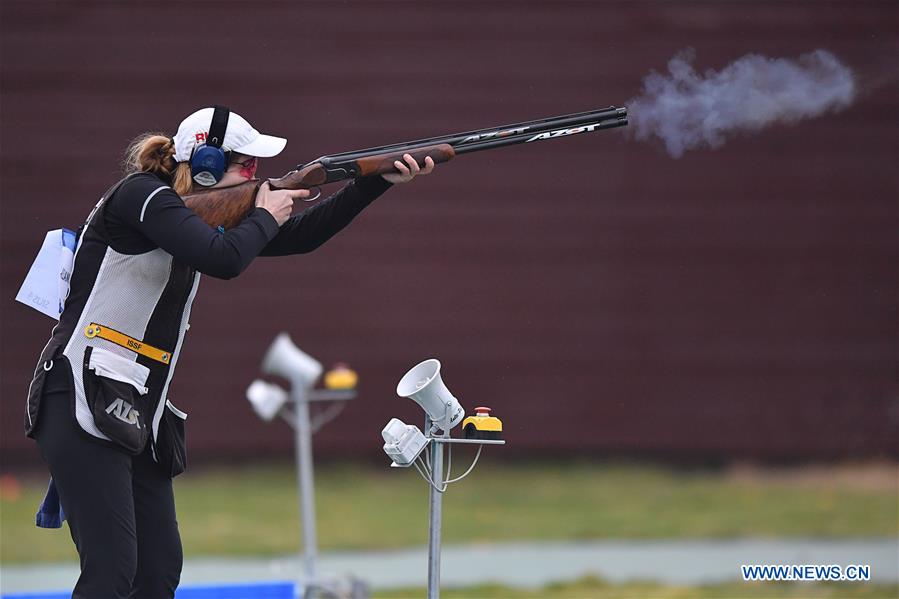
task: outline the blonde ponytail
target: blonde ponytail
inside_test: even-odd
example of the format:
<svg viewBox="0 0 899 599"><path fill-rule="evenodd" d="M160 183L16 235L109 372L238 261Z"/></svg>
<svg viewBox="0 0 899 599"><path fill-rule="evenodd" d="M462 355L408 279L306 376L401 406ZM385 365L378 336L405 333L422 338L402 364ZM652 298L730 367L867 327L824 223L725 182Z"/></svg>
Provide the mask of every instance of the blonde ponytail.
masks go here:
<svg viewBox="0 0 899 599"><path fill-rule="evenodd" d="M126 175L138 172L149 172L168 180L172 181L172 186L175 192L180 195L185 195L191 192L193 187L189 164L187 162L177 163L174 159L175 149L173 140L163 133L148 132L141 135L134 139L126 149L123 161L123 170Z"/></svg>
<svg viewBox="0 0 899 599"><path fill-rule="evenodd" d="M175 149L173 141L162 133L144 133L133 140L126 149L123 161L123 169L126 175L138 172L149 172L170 178L176 164L174 160Z"/></svg>
<svg viewBox="0 0 899 599"><path fill-rule="evenodd" d="M190 165L188 162L182 162L177 164L177 165L173 179L172 188L180 197L188 194L193 190L193 182Z"/></svg>

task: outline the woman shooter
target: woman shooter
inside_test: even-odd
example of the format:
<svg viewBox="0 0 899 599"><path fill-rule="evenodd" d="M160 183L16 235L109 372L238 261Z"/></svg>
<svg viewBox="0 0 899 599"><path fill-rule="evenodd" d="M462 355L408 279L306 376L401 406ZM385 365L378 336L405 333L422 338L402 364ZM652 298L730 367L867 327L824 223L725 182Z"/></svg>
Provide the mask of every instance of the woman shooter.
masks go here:
<svg viewBox="0 0 899 599"><path fill-rule="evenodd" d="M409 154L395 163L396 173L356 179L330 198L292 217L293 201L309 197L308 190L272 190L266 182L259 187L253 210L236 226L228 230L211 228L180 197L200 189L234 186L254 178L260 159L277 155L286 146L286 139L261 134L242 117L219 106L199 110L182 121L174 138L146 133L133 141L126 154L126 176L107 191L90 214L80 232L68 297L57 325L41 355L27 396L26 433L35 439L52 475L51 487L38 518L38 525L59 527L66 517L82 564L73 598L173 597L180 578L182 555L171 480L184 469L183 415L166 397L183 342L201 273L224 279L236 277L258 256L279 256L310 252L330 239L394 183L402 183L434 170L430 157L421 168Z"/></svg>

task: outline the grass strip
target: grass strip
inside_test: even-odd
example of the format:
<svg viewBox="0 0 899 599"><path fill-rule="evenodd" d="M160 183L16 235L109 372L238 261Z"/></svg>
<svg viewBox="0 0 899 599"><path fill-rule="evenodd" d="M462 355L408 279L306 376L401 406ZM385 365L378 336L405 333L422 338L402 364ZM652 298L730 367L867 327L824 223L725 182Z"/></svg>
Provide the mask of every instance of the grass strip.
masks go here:
<svg viewBox="0 0 899 599"><path fill-rule="evenodd" d="M788 477L734 477L712 470L682 470L648 464L574 462L503 465L486 460L462 483L450 487L444 499L443 543L601 539L725 538L751 536L828 538L899 535L896 486L861 486L825 475L798 485ZM295 473L291 464L191 470L175 480L178 519L186 556L217 555L273 555L297 552L300 534ZM415 472L348 463L316 464L316 508L320 550L377 550L427 544L428 488ZM33 515L45 489L45 479L24 481L19 497L0 499L0 559L5 563L77 559L67 529L56 531L35 529ZM458 451L454 472L462 473L470 457Z"/></svg>

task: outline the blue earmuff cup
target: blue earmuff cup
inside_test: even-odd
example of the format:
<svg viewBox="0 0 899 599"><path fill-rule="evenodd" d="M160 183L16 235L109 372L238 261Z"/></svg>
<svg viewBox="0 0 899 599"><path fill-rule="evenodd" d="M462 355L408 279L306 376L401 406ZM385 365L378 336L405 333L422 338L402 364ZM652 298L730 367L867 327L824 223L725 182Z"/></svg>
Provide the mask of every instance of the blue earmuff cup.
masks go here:
<svg viewBox="0 0 899 599"><path fill-rule="evenodd" d="M222 179L226 166L226 156L222 149L206 145L203 145L196 149L191 160L191 169L194 180L201 185L206 186L211 186L216 184Z"/></svg>

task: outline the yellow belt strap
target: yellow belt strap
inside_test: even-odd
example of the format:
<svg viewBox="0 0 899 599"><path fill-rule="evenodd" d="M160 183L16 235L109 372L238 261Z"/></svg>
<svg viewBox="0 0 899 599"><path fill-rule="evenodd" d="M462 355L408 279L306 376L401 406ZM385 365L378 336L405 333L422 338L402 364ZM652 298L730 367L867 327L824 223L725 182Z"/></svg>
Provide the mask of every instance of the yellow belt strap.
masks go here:
<svg viewBox="0 0 899 599"><path fill-rule="evenodd" d="M95 323L92 323L85 328L85 335L89 338L98 337L147 357L165 364L169 364L171 357L171 353L151 346L129 336L108 327L99 325Z"/></svg>

